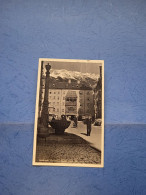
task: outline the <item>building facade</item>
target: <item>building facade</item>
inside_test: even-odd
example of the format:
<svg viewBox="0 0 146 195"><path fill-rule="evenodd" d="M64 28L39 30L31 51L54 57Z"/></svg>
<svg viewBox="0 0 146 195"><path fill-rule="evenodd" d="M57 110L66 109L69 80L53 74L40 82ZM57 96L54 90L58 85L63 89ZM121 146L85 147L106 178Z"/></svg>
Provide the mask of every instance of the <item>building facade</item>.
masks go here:
<svg viewBox="0 0 146 195"><path fill-rule="evenodd" d="M70 80L67 82L49 82L49 91L48 98L49 106L48 111L50 116L54 115L60 118L62 114L63 115L72 116L70 117L76 116L81 119L86 116L94 116L94 105L93 90L91 87L87 86L82 83L78 81L71 82ZM45 88L45 79L42 77L40 92L41 94L40 106L40 110L39 114L41 115L42 106L43 104L43 100Z"/></svg>
<svg viewBox="0 0 146 195"><path fill-rule="evenodd" d="M95 118L102 118L102 68L100 65L100 76L97 83L96 87L94 89L94 106L95 114Z"/></svg>

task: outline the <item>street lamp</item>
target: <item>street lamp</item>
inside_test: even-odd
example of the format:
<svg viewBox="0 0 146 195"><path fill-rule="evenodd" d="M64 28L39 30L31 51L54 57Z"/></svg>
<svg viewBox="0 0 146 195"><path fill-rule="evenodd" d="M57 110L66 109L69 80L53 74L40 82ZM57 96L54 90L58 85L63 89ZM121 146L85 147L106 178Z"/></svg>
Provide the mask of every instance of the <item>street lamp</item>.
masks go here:
<svg viewBox="0 0 146 195"><path fill-rule="evenodd" d="M46 70L46 74L45 87L45 91L43 105L41 117L41 119L43 127L48 128L48 123L49 113L48 109L49 103L48 99L49 87L49 83L50 73L51 65L49 63L45 66Z"/></svg>

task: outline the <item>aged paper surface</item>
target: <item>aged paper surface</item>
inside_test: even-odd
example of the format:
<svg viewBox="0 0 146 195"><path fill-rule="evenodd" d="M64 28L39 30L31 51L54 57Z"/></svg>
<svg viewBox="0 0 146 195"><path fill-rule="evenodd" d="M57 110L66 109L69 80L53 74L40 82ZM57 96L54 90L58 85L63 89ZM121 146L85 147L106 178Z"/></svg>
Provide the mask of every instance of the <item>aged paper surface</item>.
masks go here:
<svg viewBox="0 0 146 195"><path fill-rule="evenodd" d="M35 117L34 132L33 161L33 165L52 166L69 166L92 167L104 167L104 60L87 60L53 59L40 58L39 61L38 74Z"/></svg>

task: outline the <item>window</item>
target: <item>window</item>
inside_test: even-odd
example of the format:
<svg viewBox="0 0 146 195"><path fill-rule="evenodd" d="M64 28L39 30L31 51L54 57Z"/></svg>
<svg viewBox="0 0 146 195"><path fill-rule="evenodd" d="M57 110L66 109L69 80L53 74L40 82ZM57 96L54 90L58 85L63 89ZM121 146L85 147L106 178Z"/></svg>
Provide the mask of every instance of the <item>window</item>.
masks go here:
<svg viewBox="0 0 146 195"><path fill-rule="evenodd" d="M58 99L59 101L59 96Z"/></svg>
<svg viewBox="0 0 146 195"><path fill-rule="evenodd" d="M76 98L67 98L66 100L71 102L75 102L76 100Z"/></svg>
<svg viewBox="0 0 146 195"><path fill-rule="evenodd" d="M54 98L55 100L55 95Z"/></svg>
<svg viewBox="0 0 146 195"><path fill-rule="evenodd" d="M58 93L59 94L60 94L59 90Z"/></svg>
<svg viewBox="0 0 146 195"><path fill-rule="evenodd" d="M57 107L57 112L59 112L59 109Z"/></svg>
<svg viewBox="0 0 146 195"><path fill-rule="evenodd" d="M64 112L64 109L62 109L62 112Z"/></svg>
<svg viewBox="0 0 146 195"><path fill-rule="evenodd" d="M65 97L63 97L63 100L65 100Z"/></svg>
<svg viewBox="0 0 146 195"><path fill-rule="evenodd" d="M59 102L57 102L57 105L59 105Z"/></svg>
<svg viewBox="0 0 146 195"><path fill-rule="evenodd" d="M56 94L55 90L54 93L55 94Z"/></svg>
<svg viewBox="0 0 146 195"><path fill-rule="evenodd" d="M75 111L75 108L73 107L68 107L68 111Z"/></svg>
<svg viewBox="0 0 146 195"><path fill-rule="evenodd" d="M51 94L51 90L49 93Z"/></svg>

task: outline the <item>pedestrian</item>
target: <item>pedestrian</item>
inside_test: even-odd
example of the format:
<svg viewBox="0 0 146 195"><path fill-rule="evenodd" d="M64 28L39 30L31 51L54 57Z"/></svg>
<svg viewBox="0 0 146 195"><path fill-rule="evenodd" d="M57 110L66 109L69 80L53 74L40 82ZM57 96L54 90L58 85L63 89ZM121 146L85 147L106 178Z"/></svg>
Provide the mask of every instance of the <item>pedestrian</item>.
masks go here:
<svg viewBox="0 0 146 195"><path fill-rule="evenodd" d="M74 116L74 122L76 128L77 126L77 118L78 117Z"/></svg>
<svg viewBox="0 0 146 195"><path fill-rule="evenodd" d="M90 117L89 116L86 120L87 126L87 136L90 136L91 130L91 124L92 122Z"/></svg>

